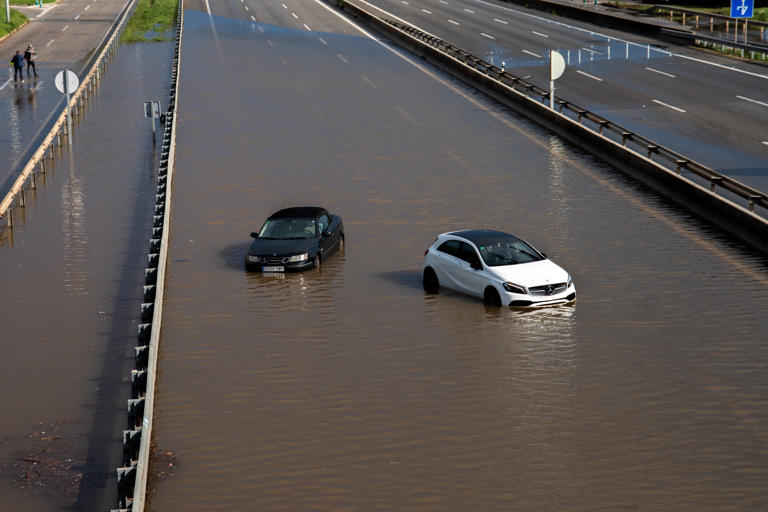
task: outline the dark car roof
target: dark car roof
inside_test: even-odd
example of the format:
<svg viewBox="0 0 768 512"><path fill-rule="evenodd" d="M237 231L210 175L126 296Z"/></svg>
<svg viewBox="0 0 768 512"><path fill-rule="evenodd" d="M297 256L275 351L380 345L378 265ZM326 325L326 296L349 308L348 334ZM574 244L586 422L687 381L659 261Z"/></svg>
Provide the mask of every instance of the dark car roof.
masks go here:
<svg viewBox="0 0 768 512"><path fill-rule="evenodd" d="M268 219L288 219L292 218L305 219L314 219L319 217L324 214L328 214L326 209L319 207L290 207L278 211L271 215Z"/></svg>
<svg viewBox="0 0 768 512"><path fill-rule="evenodd" d="M466 231L461 231L446 233L451 235L464 238L472 242L477 246L485 245L492 241L505 240L520 240L518 237L504 232L493 230L464 230Z"/></svg>

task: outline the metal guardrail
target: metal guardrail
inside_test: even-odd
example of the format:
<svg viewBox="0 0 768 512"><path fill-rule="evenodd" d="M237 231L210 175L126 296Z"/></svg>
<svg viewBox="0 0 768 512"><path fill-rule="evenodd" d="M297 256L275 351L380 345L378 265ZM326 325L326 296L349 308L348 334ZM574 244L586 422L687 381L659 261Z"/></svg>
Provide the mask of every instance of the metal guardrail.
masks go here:
<svg viewBox="0 0 768 512"><path fill-rule="evenodd" d="M755 212L755 205L767 210L759 212L763 218L768 218L768 195L709 168L662 145L567 100L555 96L555 102L559 113L567 115L582 125L603 136L611 138L626 147L644 155L649 159L661 164L680 175L685 172L702 179L712 192L723 189L744 199L748 211ZM545 105L549 104L550 92L524 80L481 59L450 43L405 24L390 20L384 20L388 23L411 36L437 49L518 92Z"/></svg>
<svg viewBox="0 0 768 512"><path fill-rule="evenodd" d="M28 162L24 166L11 187L0 203L0 218L6 217L6 227L13 228L13 202L18 197L20 206L25 207L25 186L28 180L33 189L36 185L35 172L39 166L39 171L45 173L47 161L53 162L55 158L54 147L62 145L62 138L73 137L67 130L66 108L64 108L43 140ZM114 55L119 44L119 38L136 4L136 0L130 0L116 18L111 34L104 44L104 40L110 32L108 31L102 39L103 47L76 91L70 97L70 106L72 118L76 120L80 113L90 99L96 92L111 59Z"/></svg>
<svg viewBox="0 0 768 512"><path fill-rule="evenodd" d="M148 263L145 274L144 298L141 306L140 323L138 327L138 344L135 348L136 369L131 372L132 392L128 404L128 429L123 431L123 466L117 469L118 493L118 509L111 512L143 512L145 506L146 488L150 463L150 453L159 343L160 337L169 234L172 185L175 157L176 116L183 29L183 0L179 0L174 56L171 71L171 84L168 109L165 115L165 127L163 135L152 234L149 243Z"/></svg>

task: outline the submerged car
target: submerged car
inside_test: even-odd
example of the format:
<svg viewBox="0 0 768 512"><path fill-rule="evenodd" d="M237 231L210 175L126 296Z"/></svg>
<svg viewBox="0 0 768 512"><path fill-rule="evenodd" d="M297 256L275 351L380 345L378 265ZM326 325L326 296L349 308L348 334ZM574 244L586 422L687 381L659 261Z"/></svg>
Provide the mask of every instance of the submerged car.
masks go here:
<svg viewBox="0 0 768 512"><path fill-rule="evenodd" d="M344 226L340 216L329 213L326 209L318 207L292 207L278 211L269 217L258 232L251 232L253 240L245 256L246 269L267 272L280 272L301 270L319 267L322 262L338 250L344 250Z"/></svg>
<svg viewBox="0 0 768 512"><path fill-rule="evenodd" d="M576 291L571 276L563 269L522 239L507 233L491 230L468 230L441 234L426 251L422 270L424 290L435 293L441 286L481 298L488 304L525 307L563 304L576 300Z"/></svg>

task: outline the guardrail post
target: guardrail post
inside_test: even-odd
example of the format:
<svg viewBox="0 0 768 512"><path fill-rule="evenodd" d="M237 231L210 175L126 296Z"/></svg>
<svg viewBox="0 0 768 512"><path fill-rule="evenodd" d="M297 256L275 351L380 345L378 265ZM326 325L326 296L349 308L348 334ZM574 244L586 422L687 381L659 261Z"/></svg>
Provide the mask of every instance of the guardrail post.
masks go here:
<svg viewBox="0 0 768 512"><path fill-rule="evenodd" d="M659 146L655 145L648 145L647 148L647 159L651 159L653 153L654 153L658 152L659 148Z"/></svg>
<svg viewBox="0 0 768 512"><path fill-rule="evenodd" d="M687 166L688 162L687 160L676 160L676 170L677 174L681 174L681 169L686 166Z"/></svg>
<svg viewBox="0 0 768 512"><path fill-rule="evenodd" d="M721 183L723 179L722 177L718 176L710 176L710 182L711 190L714 194L715 190L715 187Z"/></svg>
<svg viewBox="0 0 768 512"><path fill-rule="evenodd" d="M755 201L759 200L762 197L759 195L750 195L749 198L749 202L748 207L749 211L754 212Z"/></svg>
<svg viewBox="0 0 768 512"><path fill-rule="evenodd" d="M19 205L22 207L25 207L25 192L23 188L20 191L19 201Z"/></svg>
<svg viewBox="0 0 768 512"><path fill-rule="evenodd" d="M12 208L8 208L7 213L6 226L9 228L13 228L13 208L11 207Z"/></svg>
<svg viewBox="0 0 768 512"><path fill-rule="evenodd" d="M627 145L627 139L629 139L631 138L633 134L630 132L624 131L623 130L621 134L622 138L622 145L625 146Z"/></svg>
<svg viewBox="0 0 768 512"><path fill-rule="evenodd" d="M36 189L36 180L34 168L33 171L31 173L30 180L30 184L32 190Z"/></svg>

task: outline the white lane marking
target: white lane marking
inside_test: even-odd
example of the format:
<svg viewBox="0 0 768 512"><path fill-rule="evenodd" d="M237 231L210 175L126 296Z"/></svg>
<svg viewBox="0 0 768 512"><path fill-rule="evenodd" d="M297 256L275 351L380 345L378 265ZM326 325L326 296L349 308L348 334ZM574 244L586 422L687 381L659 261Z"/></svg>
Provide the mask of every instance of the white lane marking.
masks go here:
<svg viewBox="0 0 768 512"><path fill-rule="evenodd" d="M67 25L63 27L61 31L63 32L67 30L69 27L69 25Z"/></svg>
<svg viewBox="0 0 768 512"><path fill-rule="evenodd" d="M492 36L485 33L481 32L481 35L492 40L495 40L495 37Z"/></svg>
<svg viewBox="0 0 768 512"><path fill-rule="evenodd" d="M246 5L245 8L246 11L250 11L249 7Z"/></svg>
<svg viewBox="0 0 768 512"><path fill-rule="evenodd" d="M339 54L336 55L345 63L348 64L349 62L343 55Z"/></svg>
<svg viewBox="0 0 768 512"><path fill-rule="evenodd" d="M405 5L409 5L409 3L407 1L401 0L401 4L402 3Z"/></svg>
<svg viewBox="0 0 768 512"><path fill-rule="evenodd" d="M242 4L243 2L244 4L244 0L240 0Z"/></svg>
<svg viewBox="0 0 768 512"><path fill-rule="evenodd" d="M61 4L59 4L57 3L50 7L45 9L45 10L36 16L35 17L36 19L39 18L43 17L45 15L51 10L52 10Z"/></svg>
<svg viewBox="0 0 768 512"><path fill-rule="evenodd" d="M698 236L686 226L653 205L648 205L636 196L629 194L596 172L592 171L578 160L570 160L569 163L576 169L619 197L623 198L661 224L687 238L732 266L747 276L768 287L768 279L764 277L764 272L760 272L732 257L732 255L711 241L710 236ZM327 5L324 0L314 0L314 2L349 24L373 41L411 65L492 117L543 149L550 150L549 142L533 135L530 130L525 129L508 117L505 113L491 110L487 105L469 95L400 51L388 45L359 25L346 18ZM376 7L364 0L358 0L371 7ZM486 4L482 0L474 0ZM376 9L386 12L377 7Z"/></svg>
<svg viewBox="0 0 768 512"><path fill-rule="evenodd" d="M507 25L509 24L508 22L497 18L494 18L494 21Z"/></svg>
<svg viewBox="0 0 768 512"><path fill-rule="evenodd" d="M672 78L676 78L676 75L675 75L665 72L653 68L647 67L644 68L647 70L653 72Z"/></svg>
<svg viewBox="0 0 768 512"><path fill-rule="evenodd" d="M299 18L293 11L291 14L294 18L298 20Z"/></svg>
<svg viewBox="0 0 768 512"><path fill-rule="evenodd" d="M395 109L408 120L413 123L415 124L416 120L406 111L400 106L396 105Z"/></svg>
<svg viewBox="0 0 768 512"><path fill-rule="evenodd" d="M537 58L542 58L541 55L535 53L527 50L522 50L522 52L528 54Z"/></svg>
<svg viewBox="0 0 768 512"><path fill-rule="evenodd" d="M274 47L274 45L272 41L271 40L267 40L267 42L270 47Z"/></svg>
<svg viewBox="0 0 768 512"><path fill-rule="evenodd" d="M581 70L577 70L577 73L581 74L597 81L602 81L604 80L600 78L582 71Z"/></svg>
<svg viewBox="0 0 768 512"><path fill-rule="evenodd" d="M85 5L87 6L84 8L84 11L86 11L90 8L90 4L89 5Z"/></svg>
<svg viewBox="0 0 768 512"><path fill-rule="evenodd" d="M742 96L738 95L737 94L736 98L740 99L754 103L758 104L762 106L768 107L768 103L766 103L752 99Z"/></svg>
<svg viewBox="0 0 768 512"><path fill-rule="evenodd" d="M588 52L593 53L600 55L602 55L602 53L596 50L584 47L581 48L581 49Z"/></svg>
<svg viewBox="0 0 768 512"><path fill-rule="evenodd" d="M441 3L445 5L449 5L447 4L449 3L443 0L439 0L440 2Z"/></svg>
<svg viewBox="0 0 768 512"><path fill-rule="evenodd" d="M475 12L475 11L468 9L464 8L464 11L469 13L474 14Z"/></svg>
<svg viewBox="0 0 768 512"><path fill-rule="evenodd" d="M322 37L318 37L319 40L322 44L327 46L328 44Z"/></svg>
<svg viewBox="0 0 768 512"><path fill-rule="evenodd" d="M768 146L768 141L764 141L761 143ZM0 87L1 90L3 88L1 87Z"/></svg>
<svg viewBox="0 0 768 512"><path fill-rule="evenodd" d="M255 16L253 15L250 16L253 22L257 21L256 20Z"/></svg>
<svg viewBox="0 0 768 512"><path fill-rule="evenodd" d="M208 0L205 0L206 10L207 14L211 15L212 13L209 2Z"/></svg>
<svg viewBox="0 0 768 512"><path fill-rule="evenodd" d="M311 31L311 29L307 24L303 24L304 28L309 31Z"/></svg>
<svg viewBox="0 0 768 512"><path fill-rule="evenodd" d="M534 31L531 32L534 34L545 38L549 38L549 35L540 32Z"/></svg>
<svg viewBox="0 0 768 512"><path fill-rule="evenodd" d="M369 78L364 75L362 75L362 77L363 81L367 83L371 88L376 88L376 86Z"/></svg>
<svg viewBox="0 0 768 512"><path fill-rule="evenodd" d="M0 86L0 90L1 90L7 86L11 81L13 79L9 78L6 82L1 85Z"/></svg>
<svg viewBox="0 0 768 512"><path fill-rule="evenodd" d="M655 99L652 99L653 102L663 106L677 111L683 113L687 112L683 109L670 105Z"/></svg>
<svg viewBox="0 0 768 512"><path fill-rule="evenodd" d="M54 41L56 39L51 39L46 45L46 47L50 46Z"/></svg>
<svg viewBox="0 0 768 512"><path fill-rule="evenodd" d="M288 9L288 8L284 3L280 4L286 9Z"/></svg>
<svg viewBox="0 0 768 512"><path fill-rule="evenodd" d="M280 60L283 65L287 67L288 65L287 61L282 57L280 57Z"/></svg>
<svg viewBox="0 0 768 512"><path fill-rule="evenodd" d="M76 21L80 18L80 14L78 14L72 19L75 21Z"/></svg>
<svg viewBox="0 0 768 512"><path fill-rule="evenodd" d="M449 19L448 22L458 26L460 25L460 23L455 21L451 19Z"/></svg>
<svg viewBox="0 0 768 512"><path fill-rule="evenodd" d="M422 12L429 14L432 14L432 12L428 10L424 9L422 9Z"/></svg>

